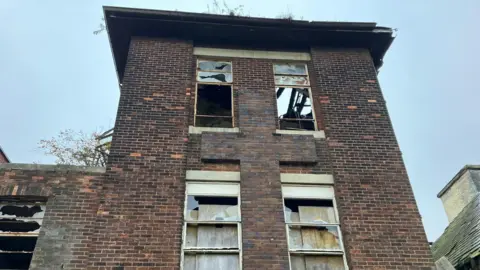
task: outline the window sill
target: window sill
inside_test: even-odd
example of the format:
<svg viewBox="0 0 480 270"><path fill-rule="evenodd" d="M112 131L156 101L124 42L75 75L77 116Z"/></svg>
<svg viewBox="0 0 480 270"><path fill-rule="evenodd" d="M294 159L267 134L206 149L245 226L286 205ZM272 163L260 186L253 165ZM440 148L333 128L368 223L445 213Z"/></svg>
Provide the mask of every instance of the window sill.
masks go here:
<svg viewBox="0 0 480 270"><path fill-rule="evenodd" d="M223 128L205 127L201 127L189 126L189 134L200 134L203 132L210 132L229 133L239 133L240 131L238 127L234 128Z"/></svg>
<svg viewBox="0 0 480 270"><path fill-rule="evenodd" d="M299 135L313 135L314 138L321 139L325 139L325 134L323 130L319 131L300 130L281 130L277 129L275 132L276 134L280 134Z"/></svg>

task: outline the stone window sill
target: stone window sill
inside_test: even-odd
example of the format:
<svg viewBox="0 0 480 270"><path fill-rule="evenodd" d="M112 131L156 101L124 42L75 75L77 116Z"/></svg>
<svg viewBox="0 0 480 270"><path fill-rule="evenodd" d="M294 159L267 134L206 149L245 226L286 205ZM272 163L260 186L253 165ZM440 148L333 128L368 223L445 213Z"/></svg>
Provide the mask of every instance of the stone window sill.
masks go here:
<svg viewBox="0 0 480 270"><path fill-rule="evenodd" d="M275 134L280 134L299 135L313 135L313 137L319 139L323 139L325 138L325 134L323 130L319 131L300 130L281 130L277 129L275 132Z"/></svg>
<svg viewBox="0 0 480 270"><path fill-rule="evenodd" d="M210 132L229 133L239 133L240 131L238 127L234 128L223 128L205 127L201 127L189 126L189 134L200 134L203 132Z"/></svg>

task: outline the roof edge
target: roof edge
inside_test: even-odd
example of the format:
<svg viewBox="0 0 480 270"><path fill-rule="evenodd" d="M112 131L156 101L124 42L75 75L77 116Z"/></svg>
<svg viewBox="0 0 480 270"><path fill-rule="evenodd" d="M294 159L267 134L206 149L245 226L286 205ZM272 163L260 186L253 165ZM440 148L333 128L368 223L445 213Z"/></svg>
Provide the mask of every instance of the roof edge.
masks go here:
<svg viewBox="0 0 480 270"><path fill-rule="evenodd" d="M103 6L104 15L110 12L125 12L146 15L150 15L165 16L183 18L189 18L201 21L203 19L223 21L227 20L238 23L245 22L266 24L264 23L269 23L273 25L277 25L282 24L286 25L320 27L348 27L357 28L360 30L376 30L393 32L393 28L379 26L374 22L348 22L326 21L315 21L283 19L279 18L257 17L249 16L225 15L221 14L201 13L178 11L148 9L108 6Z"/></svg>
<svg viewBox="0 0 480 270"><path fill-rule="evenodd" d="M437 198L439 198L456 182L466 171L471 170L480 170L480 165L465 165L464 167L460 169L457 173L445 186L437 195Z"/></svg>
<svg viewBox="0 0 480 270"><path fill-rule="evenodd" d="M1 146L0 147L0 154L3 155L7 162L10 163L11 162L7 155L6 154L3 150Z"/></svg>

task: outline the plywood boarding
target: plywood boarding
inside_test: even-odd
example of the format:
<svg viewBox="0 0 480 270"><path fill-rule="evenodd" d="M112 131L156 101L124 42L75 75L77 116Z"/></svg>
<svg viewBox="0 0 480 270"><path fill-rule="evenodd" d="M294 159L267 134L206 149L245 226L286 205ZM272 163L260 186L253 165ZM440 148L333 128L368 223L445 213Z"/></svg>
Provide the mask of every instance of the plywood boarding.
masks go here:
<svg viewBox="0 0 480 270"><path fill-rule="evenodd" d="M343 258L340 256L305 256L305 258L306 270L345 270L344 265Z"/></svg>
<svg viewBox="0 0 480 270"><path fill-rule="evenodd" d="M199 207L198 220L205 221L212 221L210 220L219 221L235 221L239 220L239 209L238 205L214 205L200 204Z"/></svg>
<svg viewBox="0 0 480 270"><path fill-rule="evenodd" d="M331 223L337 223L336 217L335 216L335 212L333 207L329 207L307 206L299 206L299 216L300 222L305 223L318 223L322 224L327 223L333 224Z"/></svg>
<svg viewBox="0 0 480 270"><path fill-rule="evenodd" d="M220 248L238 248L238 232L237 225L220 225L222 226L214 225L199 225L197 235L197 247Z"/></svg>
<svg viewBox="0 0 480 270"><path fill-rule="evenodd" d="M291 269L294 270L343 270L345 269L343 260L342 256L304 256L293 255L291 258Z"/></svg>
<svg viewBox="0 0 480 270"><path fill-rule="evenodd" d="M323 249L336 250L340 250L340 246L339 244L338 237L329 231L313 227L305 227L301 229L303 245L303 249Z"/></svg>
<svg viewBox="0 0 480 270"><path fill-rule="evenodd" d="M336 234L322 228L312 227L296 227L294 228L290 227L289 229L290 249L306 249L310 250L314 249L323 250L341 250L338 237L338 233Z"/></svg>
<svg viewBox="0 0 480 270"><path fill-rule="evenodd" d="M291 269L294 270L306 270L305 258L302 256L291 256L290 261L291 259Z"/></svg>
<svg viewBox="0 0 480 270"><path fill-rule="evenodd" d="M202 254L200 255L186 255L184 261L184 270L239 270L239 256L235 254Z"/></svg>

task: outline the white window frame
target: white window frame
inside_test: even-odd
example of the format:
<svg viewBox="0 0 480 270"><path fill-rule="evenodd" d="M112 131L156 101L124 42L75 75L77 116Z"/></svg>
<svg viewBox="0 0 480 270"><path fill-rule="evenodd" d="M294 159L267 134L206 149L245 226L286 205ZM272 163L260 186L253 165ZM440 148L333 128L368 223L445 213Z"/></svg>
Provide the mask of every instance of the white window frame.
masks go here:
<svg viewBox="0 0 480 270"><path fill-rule="evenodd" d="M241 219L242 221L241 208L240 184L236 183L220 182L201 182L196 181L192 182L187 182L186 186L184 208L184 216L182 236L181 269L184 270L185 256L187 254L238 254L239 264L238 269L242 270L242 236ZM187 220L188 208L188 197L193 195L204 196L237 198L238 206L238 213L239 219L235 221L222 221L218 220L204 221L199 221ZM238 249L232 249L226 250L219 248L190 247L186 247L187 233L187 228L189 224L216 225L237 225Z"/></svg>
<svg viewBox="0 0 480 270"><path fill-rule="evenodd" d="M336 256L341 256L346 270L349 269L347 262L340 223L339 215L335 198L333 186L329 185L317 185L295 184L282 184L282 198L287 241L289 256L289 266L291 270L292 266L291 255L310 255L329 256L327 255ZM314 249L294 249L290 247L290 240L289 229L291 225L295 226L318 227L336 227L339 237L339 242L340 250L331 250L333 251ZM302 199L325 200L331 200L333 206L336 223L328 223L300 222L288 222L285 204L285 199Z"/></svg>
<svg viewBox="0 0 480 270"><path fill-rule="evenodd" d="M277 88L298 88L307 89L308 91L311 104L312 113L313 120L300 120L298 121L314 121L314 131L318 131L318 127L316 117L314 105L314 101L311 89L311 84L308 67L308 64L303 62L278 62L274 63L272 67L274 76L275 88L275 94ZM276 73L275 68L276 65L290 65L288 64L303 65L305 66L306 75L302 75L282 73ZM305 85L285 84L277 84L275 81L275 76L291 76L306 77L309 84ZM280 131L280 120L278 114L278 99L276 99L277 113L276 117L277 119L277 126ZM310 131L309 129L304 131ZM304 130L299 130L300 132Z"/></svg>
<svg viewBox="0 0 480 270"><path fill-rule="evenodd" d="M217 59L213 59L197 58L196 65L195 82L196 80L195 89L195 93L194 116L194 125L196 128L197 116L197 111L198 89L198 85L223 85L231 87L231 112L232 126L228 128L235 128L234 99L234 82L233 65L232 61ZM199 72L207 72L226 73L231 74L232 82L202 82L198 80ZM223 62L231 64L231 71L229 72L216 71L200 70L199 65L200 62ZM200 117L209 117L204 115L200 115ZM220 116L214 116L218 118L223 118Z"/></svg>

